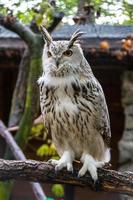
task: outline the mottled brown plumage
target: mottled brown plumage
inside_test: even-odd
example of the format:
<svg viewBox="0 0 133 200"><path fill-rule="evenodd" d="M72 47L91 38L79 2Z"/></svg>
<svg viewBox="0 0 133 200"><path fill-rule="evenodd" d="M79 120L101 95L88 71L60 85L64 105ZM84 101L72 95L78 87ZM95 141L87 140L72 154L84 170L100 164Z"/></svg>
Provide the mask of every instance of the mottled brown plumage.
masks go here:
<svg viewBox="0 0 133 200"><path fill-rule="evenodd" d="M45 124L49 133L52 135L52 139L57 149L58 153L61 157L59 161L53 160L51 162L56 165L56 170L59 170L66 166L68 171L72 171L73 168L72 163L74 159L82 160L83 166L79 172L79 176L83 176L88 171L89 171L93 179L97 181L97 167L102 167L104 163L109 161L110 157L109 146L108 148L111 135L109 117L104 94L100 84L94 76L90 67L84 56L81 48L77 42L81 33L78 31L72 35L70 41L54 41L50 40L51 36L48 35L44 36L45 42L44 50L42 58L43 60L43 73L38 81L40 88L40 95L41 109ZM44 31L44 35L49 33ZM45 30L44 26L42 30Z"/></svg>

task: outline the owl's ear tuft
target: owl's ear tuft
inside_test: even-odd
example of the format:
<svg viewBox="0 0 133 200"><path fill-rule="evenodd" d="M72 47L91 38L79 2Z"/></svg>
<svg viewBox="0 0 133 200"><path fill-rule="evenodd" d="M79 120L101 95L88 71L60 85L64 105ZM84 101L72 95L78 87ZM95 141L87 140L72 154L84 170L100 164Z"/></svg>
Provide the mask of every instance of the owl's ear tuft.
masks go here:
<svg viewBox="0 0 133 200"><path fill-rule="evenodd" d="M41 32L43 36L44 40L48 46L52 43L53 39L52 41L52 38L44 26L45 25L41 25L40 28Z"/></svg>
<svg viewBox="0 0 133 200"><path fill-rule="evenodd" d="M72 47L74 43L78 41L81 35L85 34L83 31L82 33L79 29L75 31L71 37L68 45L68 48L71 48Z"/></svg>

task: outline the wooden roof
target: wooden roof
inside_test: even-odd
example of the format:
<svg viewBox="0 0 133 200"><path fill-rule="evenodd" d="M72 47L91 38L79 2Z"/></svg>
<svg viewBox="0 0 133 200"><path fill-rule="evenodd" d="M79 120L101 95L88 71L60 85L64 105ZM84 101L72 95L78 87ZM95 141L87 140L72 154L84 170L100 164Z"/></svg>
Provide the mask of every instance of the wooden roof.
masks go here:
<svg viewBox="0 0 133 200"><path fill-rule="evenodd" d="M23 49L25 48L25 44L17 34L7 29L0 25L0 50L12 49L16 50L17 49Z"/></svg>
<svg viewBox="0 0 133 200"><path fill-rule="evenodd" d="M103 38L114 39L121 39L126 37L130 34L133 33L133 26L124 26L118 25L120 26L106 25L102 25L90 24L80 25L74 24L76 25L71 25L65 24L65 25L57 27L52 34L55 39L69 39L73 32L79 29L84 32L87 33L82 36L82 37L87 39L93 38L93 39L98 38L105 39Z"/></svg>
<svg viewBox="0 0 133 200"><path fill-rule="evenodd" d="M126 26L118 25L117 26L111 25L100 25L94 24L76 25L78 24L72 25L66 24L64 25L59 26L53 31L52 35L54 39L69 39L73 32L79 29L84 32L87 33L82 36L82 37L87 39L88 38L99 38L104 39L102 38L115 39L121 39L126 37L130 34L132 33L133 35L133 26L131 25ZM17 34L7 29L0 25L0 40L3 39L11 38L14 39L18 39L19 37Z"/></svg>
<svg viewBox="0 0 133 200"><path fill-rule="evenodd" d="M133 26L126 26L100 25L92 24L80 25L74 24L76 25L70 25L67 24L63 25L59 25L52 33L52 37L56 40L68 40L72 34L72 33L78 29L86 33L81 38L81 45L87 58L92 59L92 63L100 65L102 63L103 66L103 62L109 65L109 63L120 65L120 68L124 68L121 66L128 66L128 69L133 67L132 66L133 60L133 56L125 56L124 59L117 59L117 56L114 55L114 52L121 49L122 47L122 39L123 39L132 34L133 34ZM19 50L23 50L25 46L25 44L18 35L8 30L1 26L0 27L0 52L6 51L8 49L17 51ZM109 50L105 51L101 51L100 46L100 42L106 40L109 44Z"/></svg>
<svg viewBox="0 0 133 200"><path fill-rule="evenodd" d="M19 36L15 33L7 29L0 25L0 39L13 38L19 38Z"/></svg>
<svg viewBox="0 0 133 200"><path fill-rule="evenodd" d="M72 34L72 33L78 29L86 33L82 36L82 45L86 50L86 45L87 47L87 48L96 47L100 46L99 45L99 42L106 39L106 40L110 42L111 46L111 48L120 48L120 42L122 39L127 37L128 35L133 34L133 26L122 26L104 25L88 24L84 25L80 25L74 24L76 25L70 25L66 24L64 25L58 26L52 33L53 38L56 40L68 40ZM0 49L10 48L15 49L19 47L20 48L24 48L24 44L20 38L16 33L12 32L1 26L0 27Z"/></svg>
<svg viewBox="0 0 133 200"><path fill-rule="evenodd" d="M100 25L92 24L80 25L74 24L76 25L70 25L66 24L62 26L58 26L53 32L52 35L55 40L68 40L73 33L78 29L79 29L83 32L85 32L85 33L81 38L81 44L85 51L88 51L88 49L95 48L99 48L99 46L100 42L105 40L109 42L110 48L111 49L119 49L121 48L122 40L123 39L127 37L129 35L133 34L133 26L124 26L118 25L120 26L106 25Z"/></svg>

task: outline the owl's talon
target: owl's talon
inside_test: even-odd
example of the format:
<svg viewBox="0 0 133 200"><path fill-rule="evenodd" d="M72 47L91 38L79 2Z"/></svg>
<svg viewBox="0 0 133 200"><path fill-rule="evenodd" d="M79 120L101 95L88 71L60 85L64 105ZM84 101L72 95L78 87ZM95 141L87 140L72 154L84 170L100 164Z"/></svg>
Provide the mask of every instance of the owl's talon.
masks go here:
<svg viewBox="0 0 133 200"><path fill-rule="evenodd" d="M67 171L68 171L73 173L73 168L72 163L67 163Z"/></svg>
<svg viewBox="0 0 133 200"><path fill-rule="evenodd" d="M58 160L51 159L47 161L48 163L54 165L54 166L58 164Z"/></svg>
<svg viewBox="0 0 133 200"><path fill-rule="evenodd" d="M100 161L96 161L96 167L98 168L102 168L105 164L105 162Z"/></svg>
<svg viewBox="0 0 133 200"><path fill-rule="evenodd" d="M59 165L56 165L55 168L56 173L57 172L61 169Z"/></svg>
<svg viewBox="0 0 133 200"><path fill-rule="evenodd" d="M52 160L53 159L50 159L46 162L49 164L51 164Z"/></svg>
<svg viewBox="0 0 133 200"><path fill-rule="evenodd" d="M94 183L97 183L98 181L97 168L102 168L105 164L105 162L100 161L96 161L91 159L91 160L90 162L88 157L83 163L84 163L78 174L78 176L79 178L85 175L88 170L91 176L94 181Z"/></svg>
<svg viewBox="0 0 133 200"><path fill-rule="evenodd" d="M65 167L67 167L67 171L70 171L68 172L73 171L73 167L71 163L68 163L59 161L57 165L55 167L55 171L59 171Z"/></svg>
<svg viewBox="0 0 133 200"><path fill-rule="evenodd" d="M85 165L84 164L78 173L78 178L80 178L80 177L84 176L87 171L87 166Z"/></svg>
<svg viewBox="0 0 133 200"><path fill-rule="evenodd" d="M56 165L55 170L58 171L62 169L67 166L67 163L66 162L62 162L60 159L58 165Z"/></svg>
<svg viewBox="0 0 133 200"><path fill-rule="evenodd" d="M78 173L78 178L82 177L83 176L85 175L81 172L81 169Z"/></svg>
<svg viewBox="0 0 133 200"><path fill-rule="evenodd" d="M101 186L101 182L98 178L94 183L94 188L93 186L94 191L98 192L99 191L100 191Z"/></svg>
<svg viewBox="0 0 133 200"><path fill-rule="evenodd" d="M83 164L83 166L80 170L78 174L78 176L79 178L85 175L88 170L91 176L94 181L95 182L98 178L97 173L97 169L94 165L88 164L88 166L85 164Z"/></svg>
<svg viewBox="0 0 133 200"><path fill-rule="evenodd" d="M66 167L67 169L67 171L72 172L73 172L72 157L71 153L67 151L65 151L62 156L59 160L52 160L52 164L55 165L55 170L56 172Z"/></svg>
<svg viewBox="0 0 133 200"><path fill-rule="evenodd" d="M91 155L87 154L83 154L82 158L81 159L82 163L83 161L83 165L78 174L78 177L81 177L85 175L88 170L91 176L94 181L94 183L98 180L97 169L98 162L95 161ZM101 163L99 161L99 167Z"/></svg>

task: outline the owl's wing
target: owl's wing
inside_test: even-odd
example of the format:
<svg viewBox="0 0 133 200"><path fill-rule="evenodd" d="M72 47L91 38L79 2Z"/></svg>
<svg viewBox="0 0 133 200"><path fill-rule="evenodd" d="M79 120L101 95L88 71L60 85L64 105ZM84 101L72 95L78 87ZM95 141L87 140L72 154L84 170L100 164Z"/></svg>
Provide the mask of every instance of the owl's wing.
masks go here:
<svg viewBox="0 0 133 200"><path fill-rule="evenodd" d="M102 135L103 139L108 146L110 144L111 134L110 125L110 121L107 105L104 94L103 90L99 82L95 79L96 84L94 84L94 88L96 89L97 93L94 98L95 98L96 105L98 117L97 119L96 117L97 123L100 125L96 128L98 128L101 135ZM99 120L99 124L98 122Z"/></svg>
<svg viewBox="0 0 133 200"><path fill-rule="evenodd" d="M94 76L93 76L90 78L85 80L80 83L81 92L80 94L83 101L86 108L86 112L88 112L89 109L91 111L92 119L93 117L94 126L93 128L99 133L101 134L105 143L109 146L111 137L110 122L107 105L106 102L104 94L102 88L100 84Z"/></svg>

